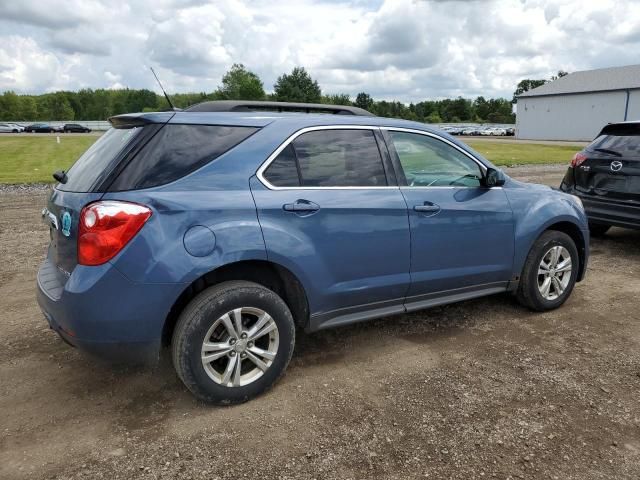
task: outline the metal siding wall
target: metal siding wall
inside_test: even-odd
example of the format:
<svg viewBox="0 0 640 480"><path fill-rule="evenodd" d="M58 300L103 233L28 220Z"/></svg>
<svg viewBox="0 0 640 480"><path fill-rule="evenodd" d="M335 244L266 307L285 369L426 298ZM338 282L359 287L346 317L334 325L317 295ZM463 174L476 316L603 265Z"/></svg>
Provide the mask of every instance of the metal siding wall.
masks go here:
<svg viewBox="0 0 640 480"><path fill-rule="evenodd" d="M516 136L521 139L550 140L589 141L593 139L604 125L611 122L623 121L626 101L626 91L621 91L611 92L522 98L518 100L516 122ZM628 111L631 119L631 100ZM637 91L632 91L633 96Z"/></svg>
<svg viewBox="0 0 640 480"><path fill-rule="evenodd" d="M640 120L640 90L631 90L630 93L627 120Z"/></svg>

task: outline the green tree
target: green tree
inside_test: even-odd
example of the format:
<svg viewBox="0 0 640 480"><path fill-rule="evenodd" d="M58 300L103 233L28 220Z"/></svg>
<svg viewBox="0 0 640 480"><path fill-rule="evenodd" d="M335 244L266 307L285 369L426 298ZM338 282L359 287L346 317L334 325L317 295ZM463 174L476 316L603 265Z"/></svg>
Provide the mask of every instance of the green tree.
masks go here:
<svg viewBox="0 0 640 480"><path fill-rule="evenodd" d="M20 120L27 121L34 121L37 117L37 106L36 102L34 98L30 96L20 96Z"/></svg>
<svg viewBox="0 0 640 480"><path fill-rule="evenodd" d="M20 116L20 101L18 96L15 92L11 91L6 91L0 98L0 119L8 121L9 120L18 120Z"/></svg>
<svg viewBox="0 0 640 480"><path fill-rule="evenodd" d="M483 96L479 96L474 100L473 104L473 108L475 115L481 122L487 119L490 112L490 108L489 103Z"/></svg>
<svg viewBox="0 0 640 480"><path fill-rule="evenodd" d="M513 103L517 103L517 97L522 94L530 90L538 87L543 85L548 82L543 79L536 80L528 79L524 79L519 82L513 96Z"/></svg>
<svg viewBox="0 0 640 480"><path fill-rule="evenodd" d="M372 109L374 102L370 95L364 92L357 93L356 99L354 103L355 106L363 109L368 110Z"/></svg>
<svg viewBox="0 0 640 480"><path fill-rule="evenodd" d="M470 121L472 118L472 104L470 100L459 97L456 99L446 99L441 101L440 104L439 113L444 122L454 121L455 118L460 119L457 121Z"/></svg>
<svg viewBox="0 0 640 480"><path fill-rule="evenodd" d="M557 75L552 76L551 79L553 81L565 76L568 75L568 72L561 70L559 70L557 74Z"/></svg>
<svg viewBox="0 0 640 480"><path fill-rule="evenodd" d="M326 95L322 97L322 103L334 105L347 105L351 107L352 103L348 94L332 94L330 95Z"/></svg>
<svg viewBox="0 0 640 480"><path fill-rule="evenodd" d="M274 94L277 101L303 102L310 103L319 103L321 100L321 90L317 81L313 80L304 67L295 67L290 74L284 74L278 78L274 86Z"/></svg>
<svg viewBox="0 0 640 480"><path fill-rule="evenodd" d="M256 74L248 70L241 64L233 64L230 70L222 77L222 86L217 90L221 99L234 100L262 100L266 97L262 82Z"/></svg>
<svg viewBox="0 0 640 480"><path fill-rule="evenodd" d="M50 95L48 103L51 116L50 119L53 120L74 120L74 112L64 92L57 92Z"/></svg>
<svg viewBox="0 0 640 480"><path fill-rule="evenodd" d="M435 111L425 118L425 119L427 123L442 123L442 119Z"/></svg>

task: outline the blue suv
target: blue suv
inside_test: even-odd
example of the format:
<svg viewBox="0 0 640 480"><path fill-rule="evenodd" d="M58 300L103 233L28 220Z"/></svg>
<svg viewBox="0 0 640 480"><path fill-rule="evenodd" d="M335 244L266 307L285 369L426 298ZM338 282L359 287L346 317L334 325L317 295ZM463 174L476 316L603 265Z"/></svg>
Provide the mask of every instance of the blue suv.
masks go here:
<svg viewBox="0 0 640 480"><path fill-rule="evenodd" d="M177 375L199 400L220 404L243 402L263 392L283 374L292 356L297 327L310 332L503 292L513 292L526 307L540 312L561 306L586 271L589 237L587 220L580 199L544 186L521 183L506 176L475 151L443 132L420 123L377 117L355 108L323 105L207 102L183 111L119 115L110 119L112 126L67 172L56 172L57 183L43 213L51 234L50 247L37 276L37 297L48 323L67 343L107 359L133 362L157 360L163 346L170 346Z"/></svg>

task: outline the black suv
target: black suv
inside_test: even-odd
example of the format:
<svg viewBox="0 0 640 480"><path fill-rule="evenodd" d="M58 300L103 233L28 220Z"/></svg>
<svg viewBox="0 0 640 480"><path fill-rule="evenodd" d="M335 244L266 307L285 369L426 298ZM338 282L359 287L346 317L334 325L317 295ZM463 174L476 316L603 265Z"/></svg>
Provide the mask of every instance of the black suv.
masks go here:
<svg viewBox="0 0 640 480"><path fill-rule="evenodd" d="M593 142L575 155L560 186L562 191L579 196L583 203L589 220L589 226L593 236L604 235L611 226L640 229L640 121L607 124Z"/></svg>
<svg viewBox="0 0 640 480"><path fill-rule="evenodd" d="M91 132L91 129L89 128L76 123L68 123L63 126L63 131L66 133L86 133Z"/></svg>

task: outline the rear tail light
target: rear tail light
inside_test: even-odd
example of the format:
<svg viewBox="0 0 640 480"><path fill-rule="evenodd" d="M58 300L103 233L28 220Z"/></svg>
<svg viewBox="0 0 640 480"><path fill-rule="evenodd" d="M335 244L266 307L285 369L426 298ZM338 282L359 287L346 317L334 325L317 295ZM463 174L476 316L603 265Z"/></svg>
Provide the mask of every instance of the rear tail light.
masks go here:
<svg viewBox="0 0 640 480"><path fill-rule="evenodd" d="M583 152L579 152L574 155L574 156L571 162L571 166L573 167L577 167L581 165L587 158L587 157Z"/></svg>
<svg viewBox="0 0 640 480"><path fill-rule="evenodd" d="M152 214L151 210L145 206L128 202L114 201L101 201L85 206L80 214L78 236L78 264L91 266L103 264L113 258L135 236Z"/></svg>

